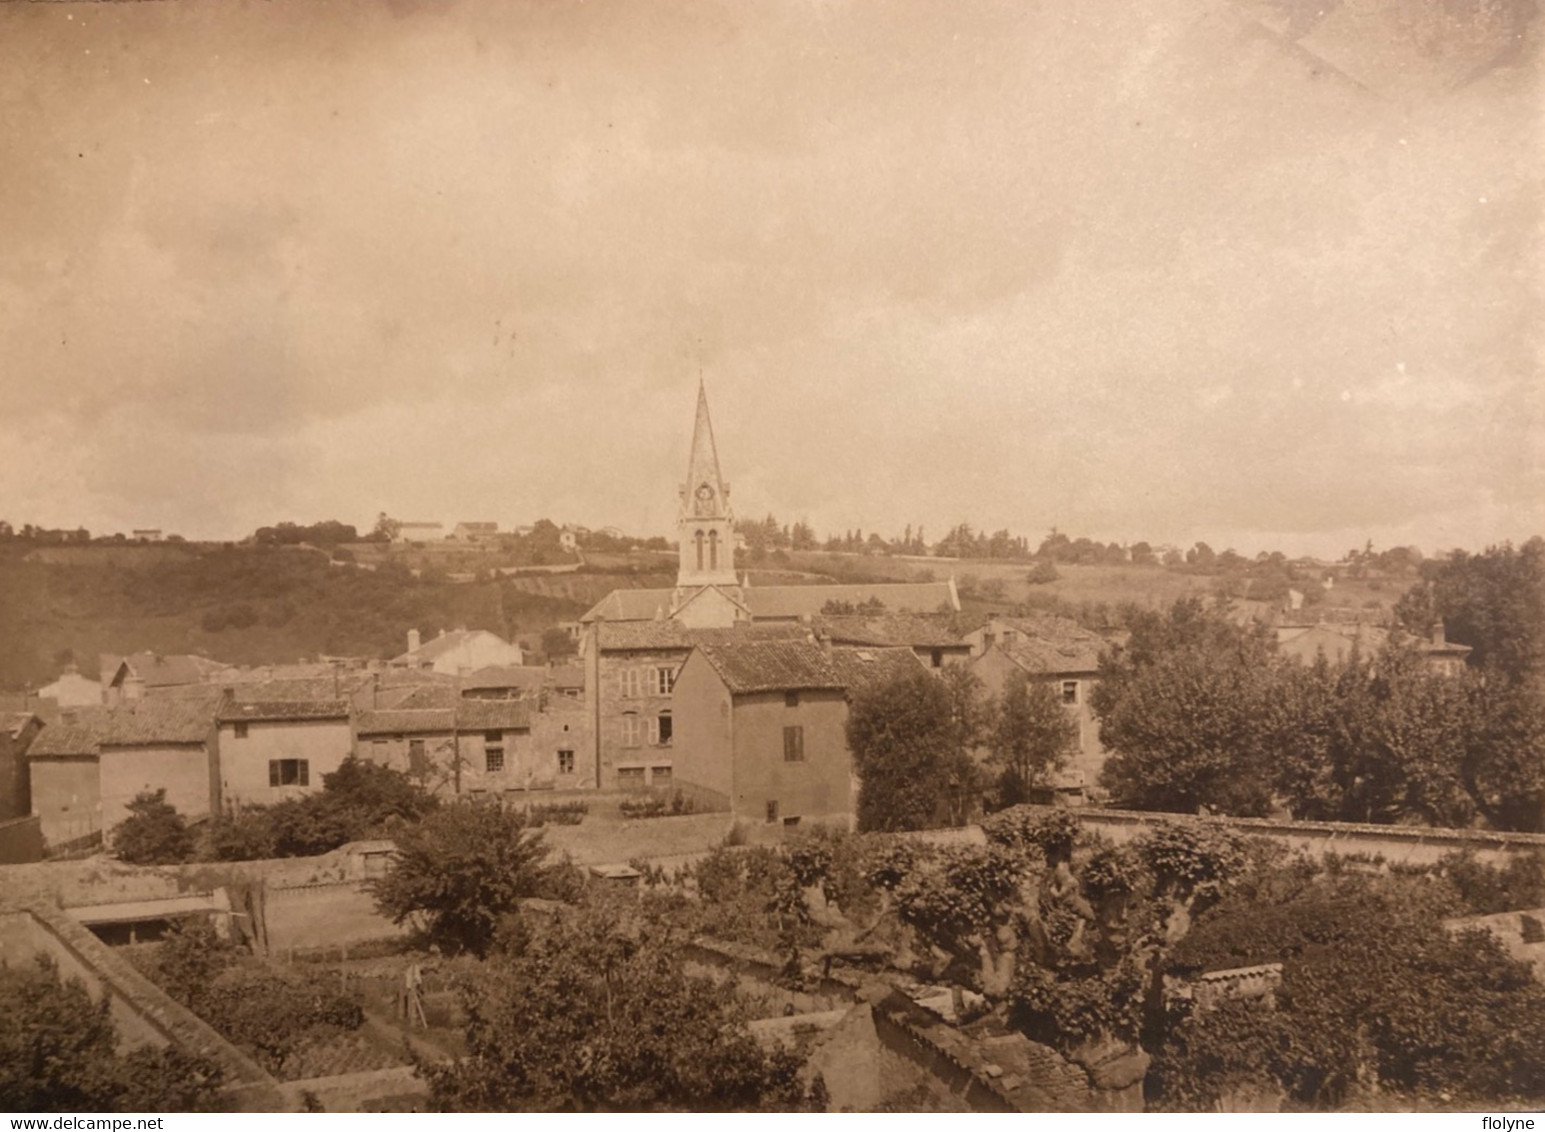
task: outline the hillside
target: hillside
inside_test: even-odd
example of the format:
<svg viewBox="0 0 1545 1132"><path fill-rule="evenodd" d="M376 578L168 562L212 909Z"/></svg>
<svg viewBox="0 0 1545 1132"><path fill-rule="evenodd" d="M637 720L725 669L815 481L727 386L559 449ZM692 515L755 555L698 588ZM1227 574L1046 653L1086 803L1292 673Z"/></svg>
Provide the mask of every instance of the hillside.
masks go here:
<svg viewBox="0 0 1545 1132"><path fill-rule="evenodd" d="M88 551L75 553L67 563L25 560L25 548L9 548L0 557L0 689L46 684L72 656L86 675L96 676L98 653L145 650L198 653L236 664L280 663L320 654L388 657L403 652L409 627L428 633L458 627L489 629L506 637L535 632L579 615L589 605L589 592L601 593L632 580L597 575L582 583L573 575L547 589L548 579L522 577L454 583L432 575L416 579L408 570L390 565L371 571L332 566L323 555L271 547L191 547L130 560L106 547L98 560Z"/></svg>

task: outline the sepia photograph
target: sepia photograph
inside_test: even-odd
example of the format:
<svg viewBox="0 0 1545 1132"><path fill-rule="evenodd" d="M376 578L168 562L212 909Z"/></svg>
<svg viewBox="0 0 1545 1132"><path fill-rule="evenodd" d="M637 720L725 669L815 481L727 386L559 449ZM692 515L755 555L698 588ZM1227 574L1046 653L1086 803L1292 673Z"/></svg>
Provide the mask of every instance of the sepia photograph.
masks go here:
<svg viewBox="0 0 1545 1132"><path fill-rule="evenodd" d="M1136 1126L1150 1113L1222 1113L1301 1126L1323 1114L1448 1114L1466 1132L1529 1132L1545 1108L1545 23L1534 0L0 0L0 1109L13 1129L197 1132L283 1112L343 1124L475 1113L1061 1114L1055 1124Z"/></svg>

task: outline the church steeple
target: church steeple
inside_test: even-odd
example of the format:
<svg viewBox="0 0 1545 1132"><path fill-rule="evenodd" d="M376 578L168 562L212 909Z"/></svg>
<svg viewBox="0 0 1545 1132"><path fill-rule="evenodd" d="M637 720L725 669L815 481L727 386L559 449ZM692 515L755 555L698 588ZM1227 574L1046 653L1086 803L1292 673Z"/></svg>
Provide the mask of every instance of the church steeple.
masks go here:
<svg viewBox="0 0 1545 1132"><path fill-rule="evenodd" d="M700 380L692 441L686 480L681 486L678 526L680 544L677 589L708 585L733 585L737 582L733 562L734 520L728 500L729 487L722 477L713 434L705 388Z"/></svg>
<svg viewBox="0 0 1545 1132"><path fill-rule="evenodd" d="M722 479L704 386L700 379L687 477L680 491L682 517L731 517L728 502L728 486Z"/></svg>

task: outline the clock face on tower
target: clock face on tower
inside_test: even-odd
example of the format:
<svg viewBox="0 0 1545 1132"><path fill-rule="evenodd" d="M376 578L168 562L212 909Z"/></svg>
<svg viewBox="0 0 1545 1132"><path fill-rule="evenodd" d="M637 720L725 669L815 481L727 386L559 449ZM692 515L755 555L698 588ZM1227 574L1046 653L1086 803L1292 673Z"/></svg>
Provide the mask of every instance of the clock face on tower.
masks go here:
<svg viewBox="0 0 1545 1132"><path fill-rule="evenodd" d="M698 486L695 492L696 504L696 514L703 515L711 514L714 495L713 490L709 484L703 483Z"/></svg>

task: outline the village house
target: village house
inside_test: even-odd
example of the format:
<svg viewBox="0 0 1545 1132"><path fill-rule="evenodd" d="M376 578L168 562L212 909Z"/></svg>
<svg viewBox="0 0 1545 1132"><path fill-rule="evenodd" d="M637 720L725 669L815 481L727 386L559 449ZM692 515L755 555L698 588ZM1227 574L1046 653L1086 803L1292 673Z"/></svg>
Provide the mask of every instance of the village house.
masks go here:
<svg viewBox="0 0 1545 1132"><path fill-rule="evenodd" d="M32 811L30 778L26 757L27 750L43 726L43 720L33 711L10 713L0 721L0 822L28 816Z"/></svg>
<svg viewBox="0 0 1545 1132"><path fill-rule="evenodd" d="M904 613L881 613L870 615L823 616L812 619L812 625L818 637L823 636L836 646L883 648L902 647L911 649L927 668L940 669L947 665L969 663L972 657L972 644L953 630L948 618Z"/></svg>
<svg viewBox="0 0 1545 1132"><path fill-rule="evenodd" d="M488 699L458 695L455 688L422 688L388 706L362 710L356 716L354 749L357 757L404 772L431 791L443 795L500 795L520 791L592 788L596 783L579 756L587 737L587 713L582 702L549 700L546 707L518 699Z"/></svg>
<svg viewBox="0 0 1545 1132"><path fill-rule="evenodd" d="M269 683L227 687L218 714L220 793L226 808L272 803L323 789L323 777L337 770L352 749L349 702L346 698L299 697L292 691Z"/></svg>
<svg viewBox="0 0 1545 1132"><path fill-rule="evenodd" d="M396 524L391 541L396 544L417 543L443 540L444 536L444 524L440 522L416 521L404 521Z"/></svg>
<svg viewBox="0 0 1545 1132"><path fill-rule="evenodd" d="M674 712L672 695L677 672L694 646L703 643L727 643L737 640L808 640L808 628L799 624L760 626L748 624L726 629L691 629L673 619L632 622L599 622L587 639L585 681L592 711L591 761L596 779L606 789L638 789L668 785L673 777Z"/></svg>
<svg viewBox="0 0 1545 1132"><path fill-rule="evenodd" d="M61 707L97 706L103 704L103 685L98 681L82 676L75 664L69 664L57 679L37 690L39 697L52 700Z"/></svg>
<svg viewBox="0 0 1545 1132"><path fill-rule="evenodd" d="M33 809L40 817L44 836L52 845L108 833L128 816L128 806L138 794L165 789L167 802L189 819L198 819L220 810L219 754L215 720L222 695L220 689L205 689L176 696L154 697L107 707L83 708L62 712L60 722L43 727L27 751Z"/></svg>
<svg viewBox="0 0 1545 1132"><path fill-rule="evenodd" d="M1030 618L991 617L985 626L966 636L975 655L970 670L982 680L987 695L1001 698L1010 680L1024 680L1049 685L1077 727L1077 751L1055 785L1060 791L1093 795L1106 757L1089 697L1098 678L1100 653L1109 645L1105 638L1067 618L1048 615Z"/></svg>
<svg viewBox="0 0 1545 1132"><path fill-rule="evenodd" d="M969 651L950 630L947 616L961 609L954 582L754 587L734 570L734 516L729 504L730 486L722 477L704 389L699 386L686 480L678 488L678 556L676 585L670 589L621 589L610 592L583 615L580 653L591 707L592 764L597 781L605 788L653 788L672 782L674 734L678 722L671 697L676 672L694 646L757 640L812 640L814 624L830 609L863 607L895 618L889 622L874 616L841 622L840 631L861 644L903 645L932 662L964 661Z"/></svg>
<svg viewBox="0 0 1545 1132"><path fill-rule="evenodd" d="M871 682L922 668L912 649L840 649L807 640L766 640L694 646L675 680L674 700L679 718L674 763L677 782L702 800L746 820L787 827L817 823L849 825L856 803L856 785L846 735L850 691Z"/></svg>
<svg viewBox="0 0 1545 1132"><path fill-rule="evenodd" d="M426 670L448 675L463 675L494 666L517 666L523 664L523 653L519 646L485 630L467 630L463 628L443 633L427 642L422 642L418 629L410 629L407 635L408 650L391 661L392 666Z"/></svg>
<svg viewBox="0 0 1545 1132"><path fill-rule="evenodd" d="M196 687L217 678L231 667L205 657L183 654L163 655L148 651L129 655L101 654L99 660L102 688L102 703L110 705L130 702L168 690Z"/></svg>
<svg viewBox="0 0 1545 1132"><path fill-rule="evenodd" d="M498 522L463 521L456 524L448 537L448 541L475 543L492 541L498 538Z"/></svg>

